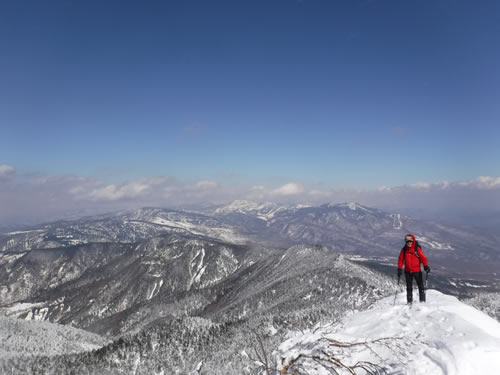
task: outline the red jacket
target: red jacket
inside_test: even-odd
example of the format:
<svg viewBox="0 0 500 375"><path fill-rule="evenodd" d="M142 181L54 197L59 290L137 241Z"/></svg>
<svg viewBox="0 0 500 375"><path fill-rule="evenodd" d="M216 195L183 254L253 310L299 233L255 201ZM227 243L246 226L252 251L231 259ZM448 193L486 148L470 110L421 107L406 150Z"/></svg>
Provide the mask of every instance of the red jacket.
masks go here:
<svg viewBox="0 0 500 375"><path fill-rule="evenodd" d="M401 269L403 268L403 261L404 263L405 271L412 273L421 271L420 263L424 263L424 266L428 266L428 262L420 247L417 248L415 253L415 247L416 241L414 235L407 234L413 238L413 240L411 247L404 246L401 250L398 261L398 268Z"/></svg>

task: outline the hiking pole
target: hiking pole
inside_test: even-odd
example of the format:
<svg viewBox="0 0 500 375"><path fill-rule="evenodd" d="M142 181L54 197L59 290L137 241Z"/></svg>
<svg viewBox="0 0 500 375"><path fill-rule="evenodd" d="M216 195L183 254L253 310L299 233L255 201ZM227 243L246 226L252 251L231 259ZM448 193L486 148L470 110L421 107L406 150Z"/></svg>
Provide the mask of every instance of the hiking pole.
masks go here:
<svg viewBox="0 0 500 375"><path fill-rule="evenodd" d="M427 281L429 272L427 270L426 272L426 276L424 284L424 288L426 291L427 287Z"/></svg>
<svg viewBox="0 0 500 375"><path fill-rule="evenodd" d="M399 287L400 279L401 275L398 275L398 280L397 287L395 293L394 299L393 306L395 305L397 295Z"/></svg>

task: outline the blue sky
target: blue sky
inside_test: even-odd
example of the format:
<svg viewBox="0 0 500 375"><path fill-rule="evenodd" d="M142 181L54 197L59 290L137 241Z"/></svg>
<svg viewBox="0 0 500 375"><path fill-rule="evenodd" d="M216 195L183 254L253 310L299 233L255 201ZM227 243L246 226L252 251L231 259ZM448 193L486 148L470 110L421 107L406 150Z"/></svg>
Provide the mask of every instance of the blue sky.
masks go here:
<svg viewBox="0 0 500 375"><path fill-rule="evenodd" d="M118 186L165 176L185 185L207 180L222 186L277 188L289 182L324 189L375 189L381 186L393 187L423 182L435 184L445 181L470 181L482 176L500 177L500 69L500 3L493 1L308 1L44 1L0 3L0 164L15 171L18 182L31 176L84 178Z"/></svg>

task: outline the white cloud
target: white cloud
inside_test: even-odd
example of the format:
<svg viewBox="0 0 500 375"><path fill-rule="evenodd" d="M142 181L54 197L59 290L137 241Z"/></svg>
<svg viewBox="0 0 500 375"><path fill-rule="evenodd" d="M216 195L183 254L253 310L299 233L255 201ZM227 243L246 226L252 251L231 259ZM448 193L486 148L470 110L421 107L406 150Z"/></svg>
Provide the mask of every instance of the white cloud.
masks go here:
<svg viewBox="0 0 500 375"><path fill-rule="evenodd" d="M311 197L326 198L331 197L332 193L328 191L321 190L315 189L313 189L308 192L308 193Z"/></svg>
<svg viewBox="0 0 500 375"><path fill-rule="evenodd" d="M297 195L302 193L306 190L302 184L292 182L284 185L272 191L273 194L287 196L293 195Z"/></svg>
<svg viewBox="0 0 500 375"><path fill-rule="evenodd" d="M261 185L254 185L256 186L252 186L250 189L251 192L265 192L266 190L265 186Z"/></svg>
<svg viewBox="0 0 500 375"><path fill-rule="evenodd" d="M203 180L196 182L194 186L196 187L195 188L203 190L209 190L217 188L217 183L214 181L204 180Z"/></svg>
<svg viewBox="0 0 500 375"><path fill-rule="evenodd" d="M277 203L301 204L305 203L315 205L326 203L357 202L368 206L395 209L406 208L407 212L429 210L436 212L469 211L500 212L500 177L482 176L472 180L434 183L422 182L400 186L383 186L370 190L340 189L330 189L324 185L316 186L308 186L295 182L290 182L278 187L273 187L257 184L247 188L235 186L225 186L210 180L201 180L190 183L182 183L173 177L165 176L132 180L121 184L109 183L100 180L76 176L25 176L15 179L16 170L12 167L0 164L0 178L7 179L12 182L0 184L0 223L11 221L13 217L28 218L44 215L44 220L60 217L61 213L73 212L77 214L110 211L120 209L132 209L147 206L154 206L175 208L192 207L203 204L225 203L238 199L243 199L259 202L273 201Z"/></svg>
<svg viewBox="0 0 500 375"><path fill-rule="evenodd" d="M244 197L246 199L251 201L255 201L259 202L264 201L269 199L268 196L268 191L265 186L261 185L256 185L251 187Z"/></svg>
<svg viewBox="0 0 500 375"><path fill-rule="evenodd" d="M219 200L220 197L227 193L224 188L218 185L217 182L209 180L202 180L187 184L180 183L174 177L157 177L155 178L132 181L122 185L111 184L107 185L97 182L84 187L84 198L91 198L95 200L109 201L128 200L134 199L139 204L143 203L149 205L172 205L176 206L185 203L192 203L200 201L206 201Z"/></svg>
<svg viewBox="0 0 500 375"><path fill-rule="evenodd" d="M118 188L114 185L107 185L102 187L93 190L89 192L86 192L86 198L93 200L98 200L102 199L107 200L114 200L118 199L124 195L117 192Z"/></svg>
<svg viewBox="0 0 500 375"><path fill-rule="evenodd" d="M5 180L3 181L13 178L16 173L16 171L13 167L3 164L5 165L0 165L0 181Z"/></svg>
<svg viewBox="0 0 500 375"><path fill-rule="evenodd" d="M379 192L391 192L392 189L391 188L384 185L377 188L378 193Z"/></svg>
<svg viewBox="0 0 500 375"><path fill-rule="evenodd" d="M500 188L500 177L482 176L474 180L470 181L470 185L472 185L480 189L485 189L487 190Z"/></svg>
<svg viewBox="0 0 500 375"><path fill-rule="evenodd" d="M119 186L113 184L104 186L93 190L88 193L87 197L91 200L109 200L113 201L115 200L135 198L147 191L150 187L149 185L142 183L130 183Z"/></svg>
<svg viewBox="0 0 500 375"><path fill-rule="evenodd" d="M417 189L423 190L427 190L431 188L432 186L431 184L424 182L417 182L417 183L409 185L411 187Z"/></svg>
<svg viewBox="0 0 500 375"><path fill-rule="evenodd" d="M441 182L432 184L425 182L418 182L414 184L406 185L413 189L434 191L435 190L454 190L458 188L473 189L485 190L500 189L500 177L482 176L477 178L470 180L451 182L445 180ZM397 189L404 189L404 186Z"/></svg>
<svg viewBox="0 0 500 375"><path fill-rule="evenodd" d="M441 188L439 189L446 190L450 185L450 183L448 181L444 181L439 184L437 185Z"/></svg>

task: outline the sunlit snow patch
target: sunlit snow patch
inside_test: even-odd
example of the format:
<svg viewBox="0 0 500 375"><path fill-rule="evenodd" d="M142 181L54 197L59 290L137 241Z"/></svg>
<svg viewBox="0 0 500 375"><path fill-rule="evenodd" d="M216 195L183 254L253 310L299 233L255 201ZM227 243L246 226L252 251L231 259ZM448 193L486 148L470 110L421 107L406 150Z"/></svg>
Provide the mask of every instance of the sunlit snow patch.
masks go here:
<svg viewBox="0 0 500 375"><path fill-rule="evenodd" d="M418 242L427 247L436 250L455 250L450 244L446 243L441 243L423 236L418 236Z"/></svg>

